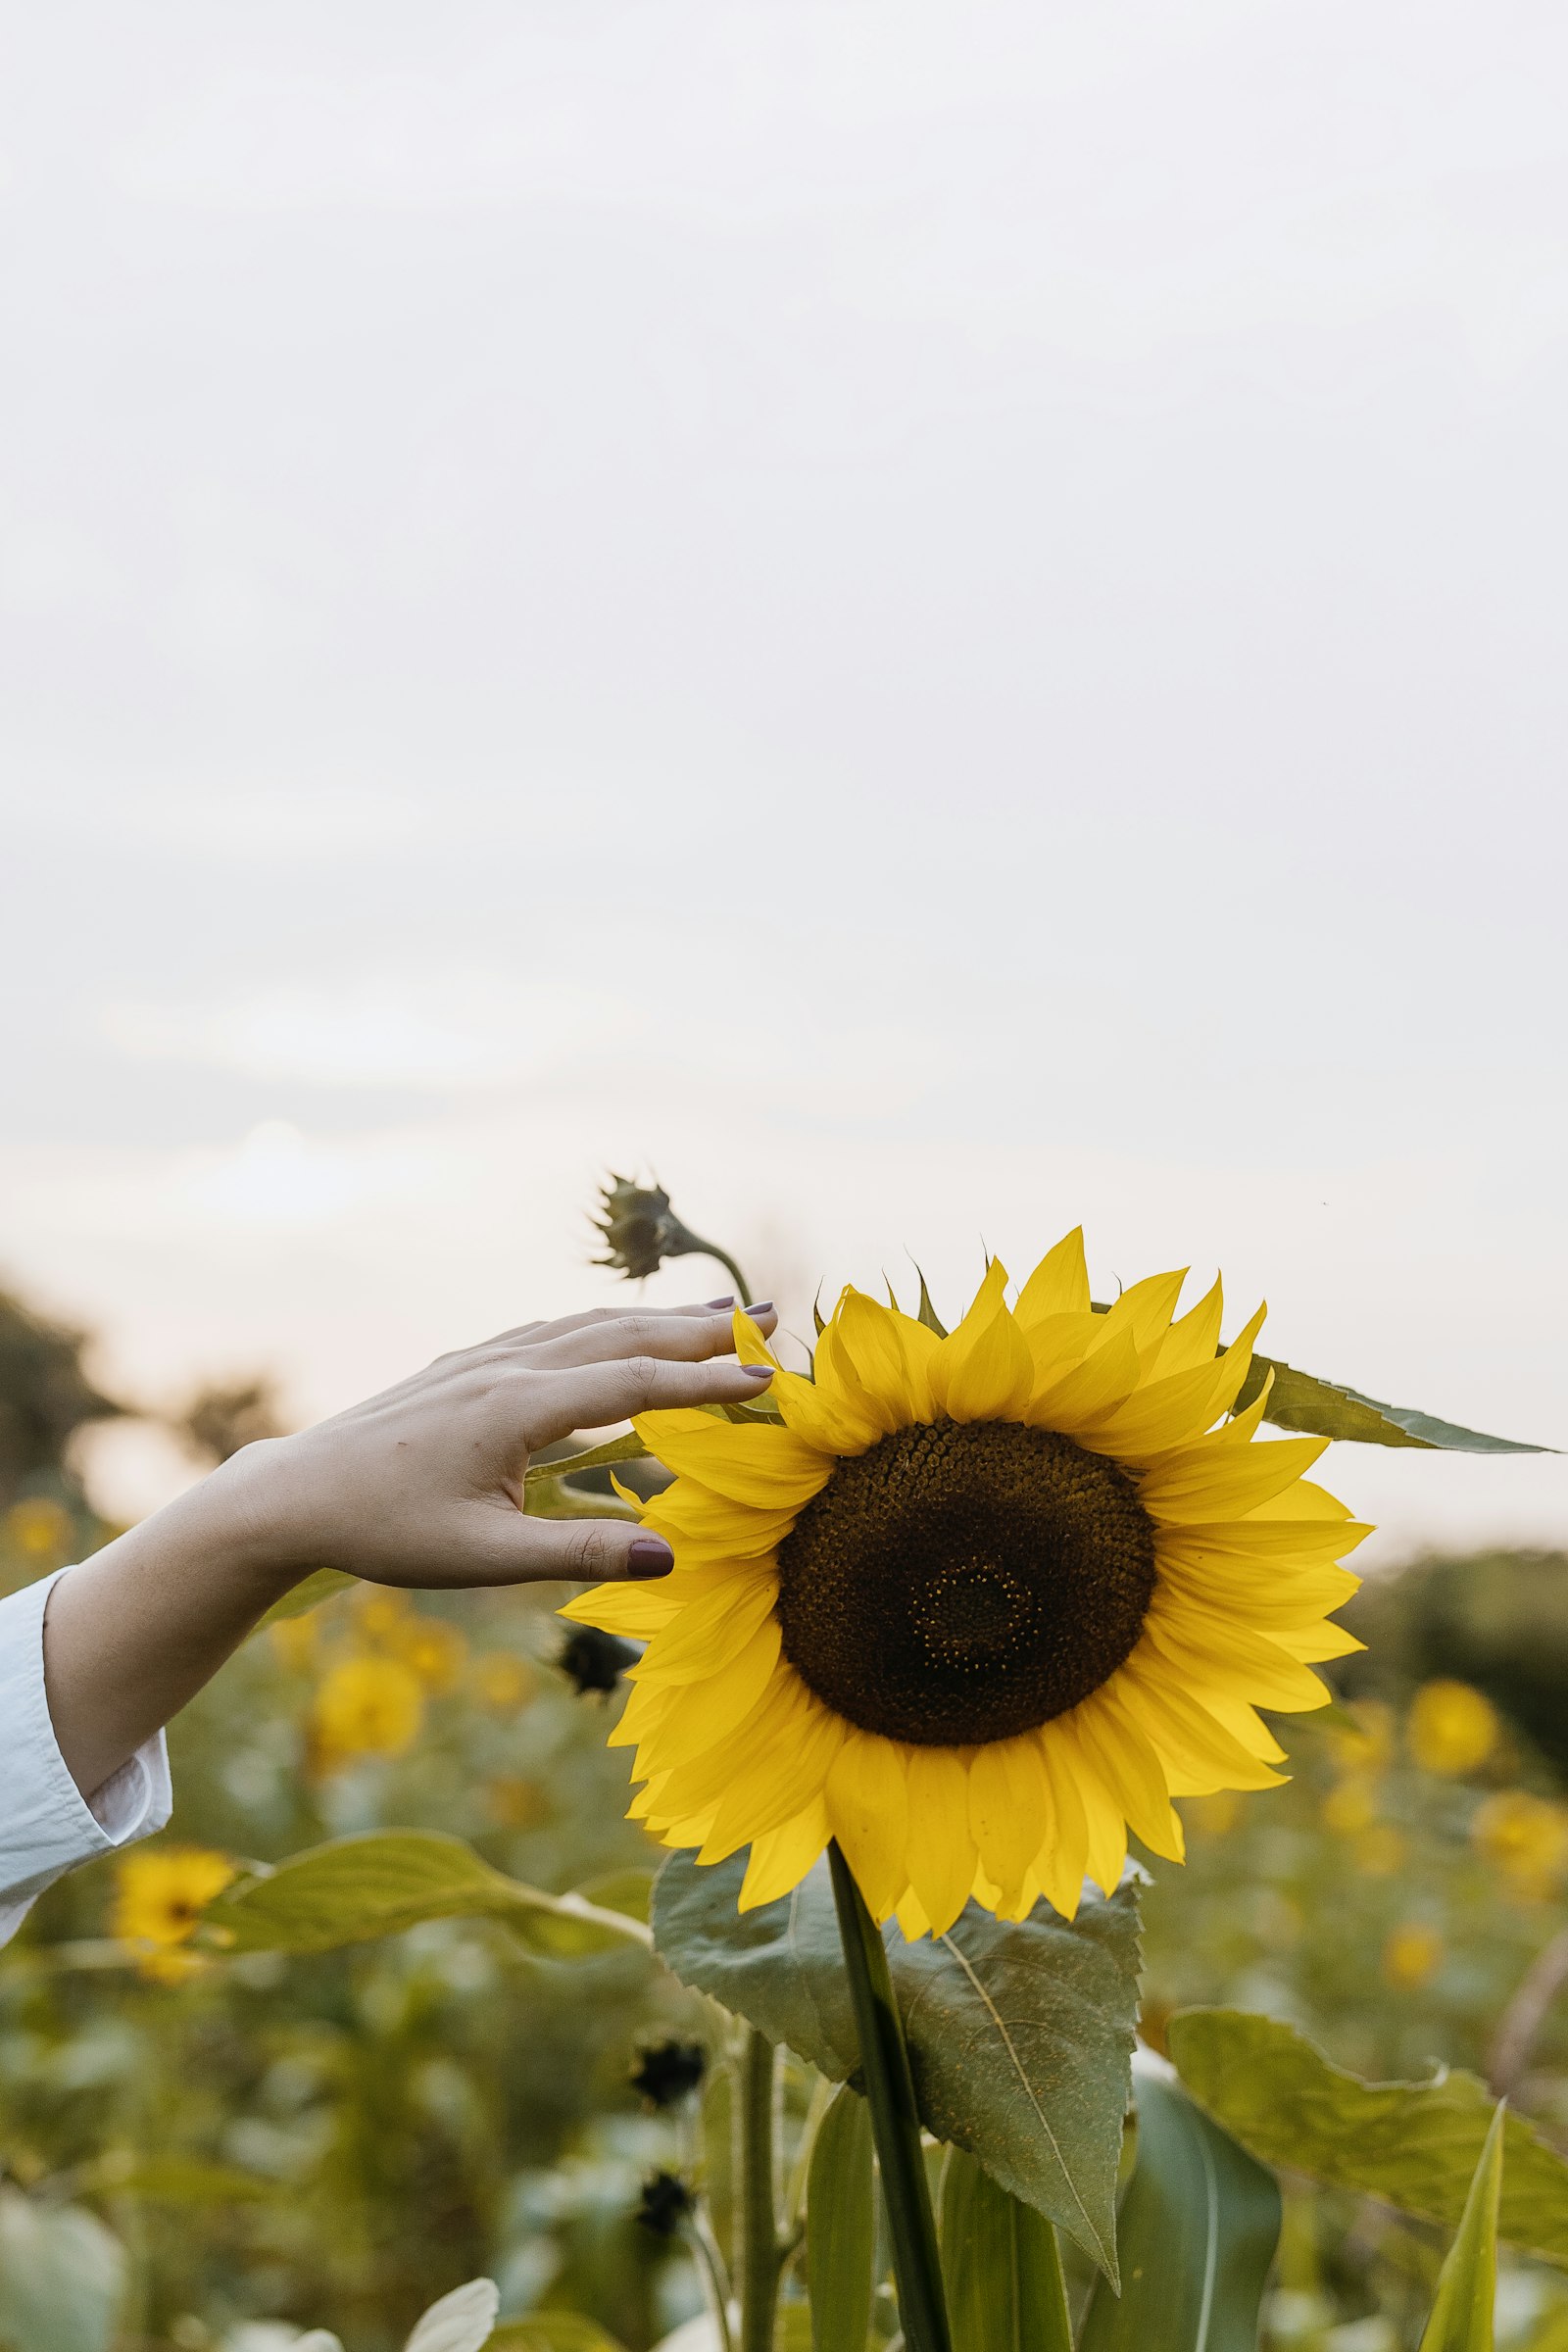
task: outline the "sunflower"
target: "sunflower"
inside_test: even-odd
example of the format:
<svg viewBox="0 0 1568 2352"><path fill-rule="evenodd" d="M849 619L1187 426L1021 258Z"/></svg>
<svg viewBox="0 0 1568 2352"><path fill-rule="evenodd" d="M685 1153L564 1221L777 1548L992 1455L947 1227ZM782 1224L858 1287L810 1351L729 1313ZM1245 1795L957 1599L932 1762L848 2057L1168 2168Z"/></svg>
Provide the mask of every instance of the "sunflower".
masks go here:
<svg viewBox="0 0 1568 2352"><path fill-rule="evenodd" d="M1080 1231L1050 1251L1009 1307L1004 1267L993 1261L966 1316L949 1337L851 1287L820 1333L810 1379L778 1368L771 1393L779 1419L733 1422L697 1409L642 1415L637 1434L677 1475L642 1515L675 1549L675 1569L655 1587L603 1586L566 1606L568 1618L647 1642L613 1743L636 1746L634 1814L664 1843L713 1863L749 1844L743 1910L788 1893L836 1838L877 1920L896 1915L906 1936L945 1933L970 1898L1004 1918L1025 1918L1042 1895L1070 1919L1087 1877L1108 1893L1123 1874L1129 1827L1156 1855L1182 1859L1182 1828L1171 1797L1278 1786L1283 1752L1256 1710L1310 1710L1329 1698L1311 1665L1361 1646L1327 1617L1358 1584L1337 1561L1369 1531L1305 1475L1327 1441L1254 1443L1267 1392L1236 1413L1263 1310L1221 1354L1221 1285L1176 1320L1183 1274L1155 1275L1125 1291L1107 1312L1092 1307ZM743 1313L735 1325L742 1361L774 1360Z"/></svg>

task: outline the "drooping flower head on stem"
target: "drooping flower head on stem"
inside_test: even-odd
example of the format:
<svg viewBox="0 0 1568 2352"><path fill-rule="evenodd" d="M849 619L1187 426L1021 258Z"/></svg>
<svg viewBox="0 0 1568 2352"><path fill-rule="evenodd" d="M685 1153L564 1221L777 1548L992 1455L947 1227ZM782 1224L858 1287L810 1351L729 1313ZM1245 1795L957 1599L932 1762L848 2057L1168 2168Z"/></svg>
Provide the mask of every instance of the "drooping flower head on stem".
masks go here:
<svg viewBox="0 0 1568 2352"><path fill-rule="evenodd" d="M614 1743L636 1745L634 1811L663 1842L712 1863L749 1844L743 1909L787 1893L837 1838L877 1919L896 1913L906 1936L946 1932L970 1897L1003 1917L1025 1917L1042 1895L1071 1918L1086 1875L1108 1893L1121 1877L1129 1826L1155 1854L1183 1855L1173 1796L1277 1786L1283 1751L1257 1712L1313 1709L1330 1695L1310 1665L1360 1646L1327 1618L1358 1582L1337 1563L1368 1531L1306 1476L1325 1440L1256 1441L1266 1391L1237 1413L1263 1310L1222 1353L1220 1284L1177 1320L1181 1273L1149 1277L1102 1312L1092 1306L1080 1232L1053 1250L1009 1305L1005 1269L993 1261L969 1311L950 1337L851 1288L820 1334L810 1379L779 1369L770 1392L781 1419L740 1425L698 1411L650 1412L638 1432L677 1477L643 1515L674 1546L676 1569L654 1590L603 1587L567 1605L568 1618L648 1642ZM735 1319L741 1359L771 1361L755 1324Z"/></svg>

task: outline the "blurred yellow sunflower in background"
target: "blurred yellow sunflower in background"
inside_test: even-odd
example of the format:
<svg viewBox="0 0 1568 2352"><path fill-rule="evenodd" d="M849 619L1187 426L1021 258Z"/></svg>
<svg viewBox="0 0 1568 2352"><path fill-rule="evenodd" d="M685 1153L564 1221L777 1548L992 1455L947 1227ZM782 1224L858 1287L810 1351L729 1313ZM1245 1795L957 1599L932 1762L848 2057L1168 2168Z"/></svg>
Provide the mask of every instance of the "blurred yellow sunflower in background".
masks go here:
<svg viewBox="0 0 1568 2352"><path fill-rule="evenodd" d="M1283 1752L1255 1710L1313 1709L1330 1695L1309 1665L1361 1646L1326 1618L1357 1586L1337 1561L1369 1531L1304 1475L1325 1448L1317 1438L1254 1444L1264 1396L1232 1419L1263 1310L1220 1356L1221 1285L1175 1321L1183 1274L1149 1277L1102 1313L1092 1307L1080 1231L1049 1253L1009 1308L1004 1268L993 1262L965 1318L949 1337L851 1288L820 1334L811 1379L779 1370L771 1392L781 1420L735 1423L699 1410L651 1412L635 1426L677 1477L642 1515L675 1549L675 1570L655 1587L603 1586L566 1606L566 1617L648 1642L614 1743L636 1744L634 1812L662 1841L712 1863L750 1844L743 1909L787 1893L836 1838L878 1920L896 1914L906 1936L946 1932L970 1897L1003 1917L1025 1917L1042 1894L1071 1918L1086 1875L1108 1893L1122 1876L1129 1826L1154 1853L1180 1860L1183 1834L1170 1797L1276 1786ZM742 1360L771 1360L754 1324L736 1317Z"/></svg>
<svg viewBox="0 0 1568 2352"><path fill-rule="evenodd" d="M190 1939L208 1905L236 1877L236 1866L226 1855L206 1848L170 1844L127 1855L118 1864L110 1925L114 1936L138 1948L140 1973L156 1981L176 1984L202 1964L199 1956L178 1949Z"/></svg>

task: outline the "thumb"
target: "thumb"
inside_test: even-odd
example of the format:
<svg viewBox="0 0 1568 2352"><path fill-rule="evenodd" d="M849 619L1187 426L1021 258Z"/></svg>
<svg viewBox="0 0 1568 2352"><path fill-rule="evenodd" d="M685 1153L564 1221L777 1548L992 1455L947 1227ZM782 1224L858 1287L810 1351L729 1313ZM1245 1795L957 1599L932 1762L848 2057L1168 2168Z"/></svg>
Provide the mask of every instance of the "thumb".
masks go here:
<svg viewBox="0 0 1568 2352"><path fill-rule="evenodd" d="M513 1583L561 1580L595 1582L648 1580L667 1575L675 1565L671 1545L662 1538L643 1531L634 1520L540 1517L518 1513L513 1523L505 1571L496 1581Z"/></svg>

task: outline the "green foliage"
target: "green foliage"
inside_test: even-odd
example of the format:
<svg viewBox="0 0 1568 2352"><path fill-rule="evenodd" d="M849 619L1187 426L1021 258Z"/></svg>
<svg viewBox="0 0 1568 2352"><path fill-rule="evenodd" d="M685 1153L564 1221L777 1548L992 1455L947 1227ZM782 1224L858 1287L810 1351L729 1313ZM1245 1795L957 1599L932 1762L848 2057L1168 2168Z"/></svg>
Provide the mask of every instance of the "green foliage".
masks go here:
<svg viewBox="0 0 1568 2352"><path fill-rule="evenodd" d="M125 1408L100 1394L86 1376L81 1360L86 1335L56 1324L0 1291L0 1509L23 1491L59 1492L65 1500L79 1500L79 1491L65 1464L70 1438L85 1423L118 1415Z"/></svg>
<svg viewBox="0 0 1568 2352"><path fill-rule="evenodd" d="M1421 2340L1420 2352L1493 2352L1499 2197L1504 2156L1504 2109L1497 2105L1467 2196L1457 2236L1443 2265L1436 2303Z"/></svg>
<svg viewBox="0 0 1568 2352"><path fill-rule="evenodd" d="M382 1831L347 1838L292 1857L275 1869L246 1878L209 1907L208 1926L226 1949L319 1954L426 1922L462 1916L494 1918L504 1923L527 1948L554 1958L572 1958L611 1947L624 1939L647 1944L650 1933L639 1920L603 1908L576 1892L554 1896L498 1873L461 1839L430 1832Z"/></svg>
<svg viewBox="0 0 1568 2352"><path fill-rule="evenodd" d="M12 2352L108 2352L125 2289L125 2261L119 2240L91 2214L75 2206L50 2204L0 2185L0 2341Z"/></svg>
<svg viewBox="0 0 1568 2352"><path fill-rule="evenodd" d="M890 1967L906 2033L922 2121L936 2138L970 2151L1003 2185L1063 2228L1097 2264L1114 2267L1114 2191L1138 1996L1138 1899L1131 1880L1108 1901L1087 1900L1071 1926L1043 1904L1023 1923L1004 1923L971 1905L949 1935L907 1945L891 1925L885 1933ZM707 1869L677 1853L661 1870L654 1900L655 1946L682 1981L703 1989L839 2082L853 2076L859 2060L825 1862L788 1899L736 1916L744 1856Z"/></svg>
<svg viewBox="0 0 1568 2352"><path fill-rule="evenodd" d="M503 2323L487 2340L485 2352L622 2352L622 2347L594 2322L572 2312L540 2312L526 2319Z"/></svg>
<svg viewBox="0 0 1568 2352"><path fill-rule="evenodd" d="M869 2330L875 2279L875 2227L871 2121L865 2100L846 2085L837 2092L817 2131L809 2164L807 2206L807 2276L810 2304L812 2352L863 2352Z"/></svg>
<svg viewBox="0 0 1568 2352"><path fill-rule="evenodd" d="M1562 1771L1568 1768L1568 1552L1539 1550L1490 1550L1477 1553L1420 1558L1398 1572L1370 1579L1341 1614L1345 1623L1368 1645L1364 1654L1341 1663L1336 1675L1346 1690L1400 1697L1414 1685L1433 1677L1456 1677L1481 1688Z"/></svg>
<svg viewBox="0 0 1568 2352"><path fill-rule="evenodd" d="M1279 2237L1281 2207L1275 2179L1198 2110L1180 2089L1146 2072L1137 2080L1137 2163L1118 2218L1124 2285L1118 2301L1103 2278L1095 2282L1078 2352L1251 2352L1256 2342L1260 2300Z"/></svg>
<svg viewBox="0 0 1568 2352"><path fill-rule="evenodd" d="M1263 1416L1272 1425L1298 1433L1388 1446L1511 1454L1549 1452L1549 1446L1493 1437L1452 1424L1420 1410L1382 1403L1347 1386L1306 1374L1277 1359L1254 1354L1236 1406L1241 1411L1257 1397L1271 1373L1274 1379Z"/></svg>
<svg viewBox="0 0 1568 2352"><path fill-rule="evenodd" d="M1451 2226L1459 2222L1488 2136L1494 2104L1483 2083L1467 2072L1441 2072L1429 2082L1367 2082L1331 2063L1302 2034L1278 2021L1232 2010L1188 2011L1169 2020L1169 2052L1194 2098L1256 2156L1334 2185L1379 2196L1407 2212ZM1499 2226L1504 2236L1552 2262L1568 2265L1568 2166L1520 2117L1510 2116L1504 2126L1508 2168Z"/></svg>
<svg viewBox="0 0 1568 2352"><path fill-rule="evenodd" d="M943 2168L940 2205L943 2269L956 2344L964 2352L1073 2352L1070 2324L1054 2231L1045 2217L1002 2188L973 2158L956 2149L950 2150Z"/></svg>

